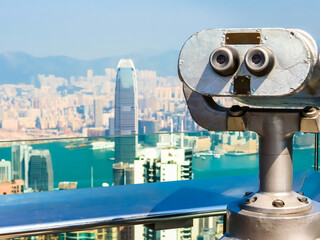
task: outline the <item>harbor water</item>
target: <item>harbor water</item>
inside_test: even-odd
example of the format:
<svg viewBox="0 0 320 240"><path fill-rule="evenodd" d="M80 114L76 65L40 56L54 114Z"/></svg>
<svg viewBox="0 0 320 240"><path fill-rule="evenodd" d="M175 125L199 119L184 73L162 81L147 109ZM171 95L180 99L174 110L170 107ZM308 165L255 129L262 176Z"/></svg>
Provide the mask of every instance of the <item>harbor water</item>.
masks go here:
<svg viewBox="0 0 320 240"><path fill-rule="evenodd" d="M93 150L90 146L86 146L78 148L65 148L71 143L65 142L55 142L51 143L36 144L32 145L33 149L48 149L51 155L54 177L54 187L57 188L59 183L63 181L78 181L78 188L86 188L91 187L91 180L94 187L101 187L103 183L107 183L111 186L113 182L113 171L112 167L114 163L114 150L106 149ZM192 165L194 178L205 178L238 175L258 173L258 154L253 154L249 155L222 155L218 157L213 155L203 155L193 156ZM295 149L293 155L294 169L298 170L305 169L312 169L314 160L314 148L306 149ZM11 147L0 148L0 159L11 160Z"/></svg>

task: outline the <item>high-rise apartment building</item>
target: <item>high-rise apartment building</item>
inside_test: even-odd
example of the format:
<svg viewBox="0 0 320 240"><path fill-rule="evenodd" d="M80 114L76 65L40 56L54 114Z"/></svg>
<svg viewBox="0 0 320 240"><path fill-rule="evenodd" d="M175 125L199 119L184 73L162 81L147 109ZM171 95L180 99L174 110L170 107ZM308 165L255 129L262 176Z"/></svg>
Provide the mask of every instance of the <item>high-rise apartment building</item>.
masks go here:
<svg viewBox="0 0 320 240"><path fill-rule="evenodd" d="M139 183L154 182L176 181L181 180L188 180L193 178L192 169L192 150L187 148L166 147L162 149L147 148L143 150L140 154L139 159L134 161L135 177L135 184Z"/></svg>
<svg viewBox="0 0 320 240"><path fill-rule="evenodd" d="M11 173L11 162L9 161L5 161L4 159L0 161L0 183L3 182L10 181L12 180Z"/></svg>
<svg viewBox="0 0 320 240"><path fill-rule="evenodd" d="M100 128L103 127L103 103L101 98L96 98L94 101L94 125L96 128Z"/></svg>
<svg viewBox="0 0 320 240"><path fill-rule="evenodd" d="M193 178L192 169L192 149L182 148L167 147L162 149L148 148L142 150L139 154L139 159L134 161L135 179L135 184L139 183L173 181L182 180L188 180ZM156 231L148 228L145 228L142 235L140 230L141 226L136 226L135 231L135 239L140 239L151 240L155 239L164 240L171 239L169 240L191 239L191 228L185 228Z"/></svg>
<svg viewBox="0 0 320 240"><path fill-rule="evenodd" d="M29 187L35 190L36 191L48 191L53 190L53 171L51 157L49 150L44 149L46 150L32 150L29 161L29 168L28 175Z"/></svg>
<svg viewBox="0 0 320 240"><path fill-rule="evenodd" d="M137 77L135 68L133 63L131 59L120 59L117 69L116 83L115 100L115 136L126 135L131 135L138 134L138 109L137 102L138 104L137 93ZM126 136L124 137L117 137L115 140L115 158L116 162L133 163L135 159L136 155L137 136Z"/></svg>

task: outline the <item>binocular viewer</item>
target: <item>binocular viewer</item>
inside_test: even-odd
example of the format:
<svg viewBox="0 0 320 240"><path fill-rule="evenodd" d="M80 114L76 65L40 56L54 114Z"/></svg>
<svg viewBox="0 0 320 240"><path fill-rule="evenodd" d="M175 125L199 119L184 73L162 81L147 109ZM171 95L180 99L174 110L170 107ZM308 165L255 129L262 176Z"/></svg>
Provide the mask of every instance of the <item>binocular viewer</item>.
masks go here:
<svg viewBox="0 0 320 240"><path fill-rule="evenodd" d="M178 63L178 71L180 79L192 90L204 96L232 97L249 105L254 105L276 107L303 107L309 105L315 106L320 105L320 65L317 44L309 34L301 30L296 29L264 28L258 29L211 29L201 31L191 36L185 43L181 50Z"/></svg>
<svg viewBox="0 0 320 240"><path fill-rule="evenodd" d="M183 90L190 114L199 126L212 131L255 131L259 137L259 187L258 191L246 194L240 199L228 204L227 211L227 231L222 240L239 239L320 239L320 203L298 193L293 190L293 137L295 132L320 133L320 96L320 60L316 43L311 36L302 30L292 29L269 28L261 29L254 29L213 29L201 31L190 37L185 43L181 50L178 63L178 74L183 84ZM267 108L252 108L248 106L243 107L236 105L229 108L218 105L213 97L231 97L247 105L262 106Z"/></svg>

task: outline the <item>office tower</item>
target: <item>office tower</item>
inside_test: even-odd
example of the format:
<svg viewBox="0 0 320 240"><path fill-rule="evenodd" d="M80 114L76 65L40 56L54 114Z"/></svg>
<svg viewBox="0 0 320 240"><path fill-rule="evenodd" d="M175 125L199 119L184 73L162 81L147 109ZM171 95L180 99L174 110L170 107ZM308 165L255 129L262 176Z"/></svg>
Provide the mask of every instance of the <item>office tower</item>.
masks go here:
<svg viewBox="0 0 320 240"><path fill-rule="evenodd" d="M36 191L48 191L53 190L53 173L51 157L49 150L44 149L46 150L32 150L29 161L29 170L28 174L29 180L29 187L35 190Z"/></svg>
<svg viewBox="0 0 320 240"><path fill-rule="evenodd" d="M23 179L25 182L25 188L28 188L28 176L29 162L30 154L33 148L23 143L13 143L11 149L11 158L12 180L19 179Z"/></svg>
<svg viewBox="0 0 320 240"><path fill-rule="evenodd" d="M123 185L134 184L134 169L132 164L131 164L120 162L121 163L117 163L113 164L113 173L114 185Z"/></svg>
<svg viewBox="0 0 320 240"><path fill-rule="evenodd" d="M135 68L131 59L120 59L117 69L116 85L115 98L115 136L124 135L130 135L138 133L138 120L137 113L138 115L137 98L137 81L136 72ZM115 158L116 162L133 163L135 159L136 151L137 140L136 136L127 136L123 137L119 137L115 138Z"/></svg>
<svg viewBox="0 0 320 240"><path fill-rule="evenodd" d="M100 98L96 98L94 101L94 126L97 128L101 128L103 125L103 106L102 99Z"/></svg>
<svg viewBox="0 0 320 240"><path fill-rule="evenodd" d="M9 161L5 161L4 159L0 161L0 183L3 182L10 181L12 180L11 175L11 162Z"/></svg>
<svg viewBox="0 0 320 240"><path fill-rule="evenodd" d="M22 172L21 163L23 158L22 147L24 145L21 145L17 143L13 143L11 149L12 168L12 175L13 179L22 179Z"/></svg>
<svg viewBox="0 0 320 240"><path fill-rule="evenodd" d="M131 164L120 162L121 163L117 163L113 164L113 181L115 186L118 185L123 185L134 184L134 171L133 164ZM134 236L135 228L134 226L120 226L122 227L118 227L118 235L119 239L134 240Z"/></svg>
<svg viewBox="0 0 320 240"><path fill-rule="evenodd" d="M134 160L135 184L142 183L172 181L183 180L188 180L193 178L192 169L192 150L185 148L176 148L171 147L160 149L150 148L143 149L139 155L138 160ZM137 230L142 227L137 226L135 230L135 235L136 239L143 239L144 235L146 240L156 239L163 240L168 239L172 240L185 239L191 239L191 228L172 229L168 230L155 231L145 227L143 236L141 235L141 231Z"/></svg>

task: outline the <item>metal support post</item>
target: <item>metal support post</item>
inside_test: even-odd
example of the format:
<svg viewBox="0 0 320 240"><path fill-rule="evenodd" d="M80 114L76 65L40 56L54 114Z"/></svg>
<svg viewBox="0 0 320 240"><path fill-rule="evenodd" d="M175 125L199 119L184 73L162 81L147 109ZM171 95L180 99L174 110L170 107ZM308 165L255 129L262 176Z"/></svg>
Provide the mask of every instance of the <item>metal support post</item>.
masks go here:
<svg viewBox="0 0 320 240"><path fill-rule="evenodd" d="M199 125L209 130L230 131L255 131L259 136L259 172L260 182L258 191L250 194L245 194L241 200L228 204L226 233L222 239L315 239L320 236L320 204L292 190L293 174L293 163L292 159L293 145L293 136L295 132L317 132L320 125L320 111L308 108L303 110L295 109L262 109L234 106L229 109L218 106L211 98L205 97L191 90L184 84L184 92L191 115Z"/></svg>
<svg viewBox="0 0 320 240"><path fill-rule="evenodd" d="M292 153L292 147L293 133L288 134L284 136L279 132L278 126L272 126L274 127L267 130L264 136L259 136L259 175L260 181L259 186L261 192L288 192L292 191L293 172Z"/></svg>

